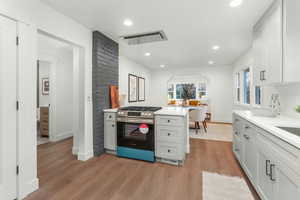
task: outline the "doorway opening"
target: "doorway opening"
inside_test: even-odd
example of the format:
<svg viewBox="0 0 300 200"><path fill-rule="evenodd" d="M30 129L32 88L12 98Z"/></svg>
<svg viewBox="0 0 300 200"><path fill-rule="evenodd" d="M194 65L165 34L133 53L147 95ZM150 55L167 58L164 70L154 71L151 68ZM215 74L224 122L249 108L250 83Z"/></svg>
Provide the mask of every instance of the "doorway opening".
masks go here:
<svg viewBox="0 0 300 200"><path fill-rule="evenodd" d="M39 30L38 35L38 46L37 50L38 54L37 67L37 116L36 120L37 128L37 144L38 164L42 158L40 149L45 149L45 147L51 151L55 151L56 145L54 144L68 140L68 142L72 144L68 150L75 160L78 153L80 136L84 131L84 76L83 52L82 48L76 45L60 39Z"/></svg>

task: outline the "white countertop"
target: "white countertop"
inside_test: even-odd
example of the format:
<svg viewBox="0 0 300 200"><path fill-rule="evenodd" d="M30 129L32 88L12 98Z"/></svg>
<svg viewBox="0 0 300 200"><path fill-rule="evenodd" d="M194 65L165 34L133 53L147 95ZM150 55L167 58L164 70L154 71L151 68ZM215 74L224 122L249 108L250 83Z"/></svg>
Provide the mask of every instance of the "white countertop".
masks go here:
<svg viewBox="0 0 300 200"><path fill-rule="evenodd" d="M164 107L160 110L153 113L156 115L164 115L181 116L185 116L187 115L189 110L188 108L180 107Z"/></svg>
<svg viewBox="0 0 300 200"><path fill-rule="evenodd" d="M283 127L287 127L300 128L300 120L285 116L269 117L265 117L255 116L250 112L252 111L234 111L234 113L250 122L263 129L277 137L296 147L300 149L300 137L292 134L279 128L276 127L278 126Z"/></svg>
<svg viewBox="0 0 300 200"><path fill-rule="evenodd" d="M102 111L106 112L110 112L113 113L111 112L116 113L118 110L118 108L114 108L116 109L105 109Z"/></svg>

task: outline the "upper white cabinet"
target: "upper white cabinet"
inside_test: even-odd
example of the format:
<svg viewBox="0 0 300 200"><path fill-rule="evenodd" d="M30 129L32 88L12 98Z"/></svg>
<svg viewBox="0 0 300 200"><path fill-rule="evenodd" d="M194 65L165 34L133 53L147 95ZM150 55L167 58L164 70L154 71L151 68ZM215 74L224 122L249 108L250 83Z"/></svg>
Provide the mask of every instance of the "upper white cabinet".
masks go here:
<svg viewBox="0 0 300 200"><path fill-rule="evenodd" d="M296 82L300 81L298 74L300 73L300 56L297 55L300 50L300 29L299 18L300 0L275 0L274 2L257 23L254 28L253 53L254 64L253 67L253 76L255 85L267 85L277 83Z"/></svg>
<svg viewBox="0 0 300 200"><path fill-rule="evenodd" d="M278 83L282 81L282 4L280 0L277 0L266 12L254 28L253 54L254 56L254 67L253 71L254 77L254 81L256 85L262 85L267 84Z"/></svg>
<svg viewBox="0 0 300 200"><path fill-rule="evenodd" d="M300 70L300 58L299 54L300 50L300 25L299 21L300 15L300 0L284 0L283 3L283 51L284 59L283 78L284 82L299 82L300 80L299 76Z"/></svg>

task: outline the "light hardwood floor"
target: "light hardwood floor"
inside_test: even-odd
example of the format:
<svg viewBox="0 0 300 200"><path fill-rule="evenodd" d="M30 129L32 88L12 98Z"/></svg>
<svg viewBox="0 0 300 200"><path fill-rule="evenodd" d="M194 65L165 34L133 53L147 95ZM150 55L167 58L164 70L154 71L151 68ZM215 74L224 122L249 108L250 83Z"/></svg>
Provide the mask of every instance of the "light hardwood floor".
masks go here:
<svg viewBox="0 0 300 200"><path fill-rule="evenodd" d="M28 200L113 200L202 200L202 171L215 172L231 176L239 176L245 178L248 184L249 183L233 155L230 142L224 142L195 139L191 139L191 151L183 167L179 167L158 163L149 163L141 161L119 158L112 155L105 154L100 157L94 158L86 162L77 161L75 156L71 155L72 140L70 139L55 143L42 144L38 148L38 174L40 182L40 189L25 199ZM249 185L255 199L259 199L251 185Z"/></svg>

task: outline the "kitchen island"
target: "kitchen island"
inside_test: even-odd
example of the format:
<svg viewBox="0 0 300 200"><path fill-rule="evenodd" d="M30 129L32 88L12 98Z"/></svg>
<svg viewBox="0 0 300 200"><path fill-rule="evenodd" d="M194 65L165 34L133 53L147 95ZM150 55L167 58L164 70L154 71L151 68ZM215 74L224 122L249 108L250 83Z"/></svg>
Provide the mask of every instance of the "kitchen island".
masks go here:
<svg viewBox="0 0 300 200"><path fill-rule="evenodd" d="M189 135L189 109L181 107L163 107L162 109L154 113L155 117L155 153L157 161L159 161L171 164L182 165L184 162L186 154L190 152Z"/></svg>

